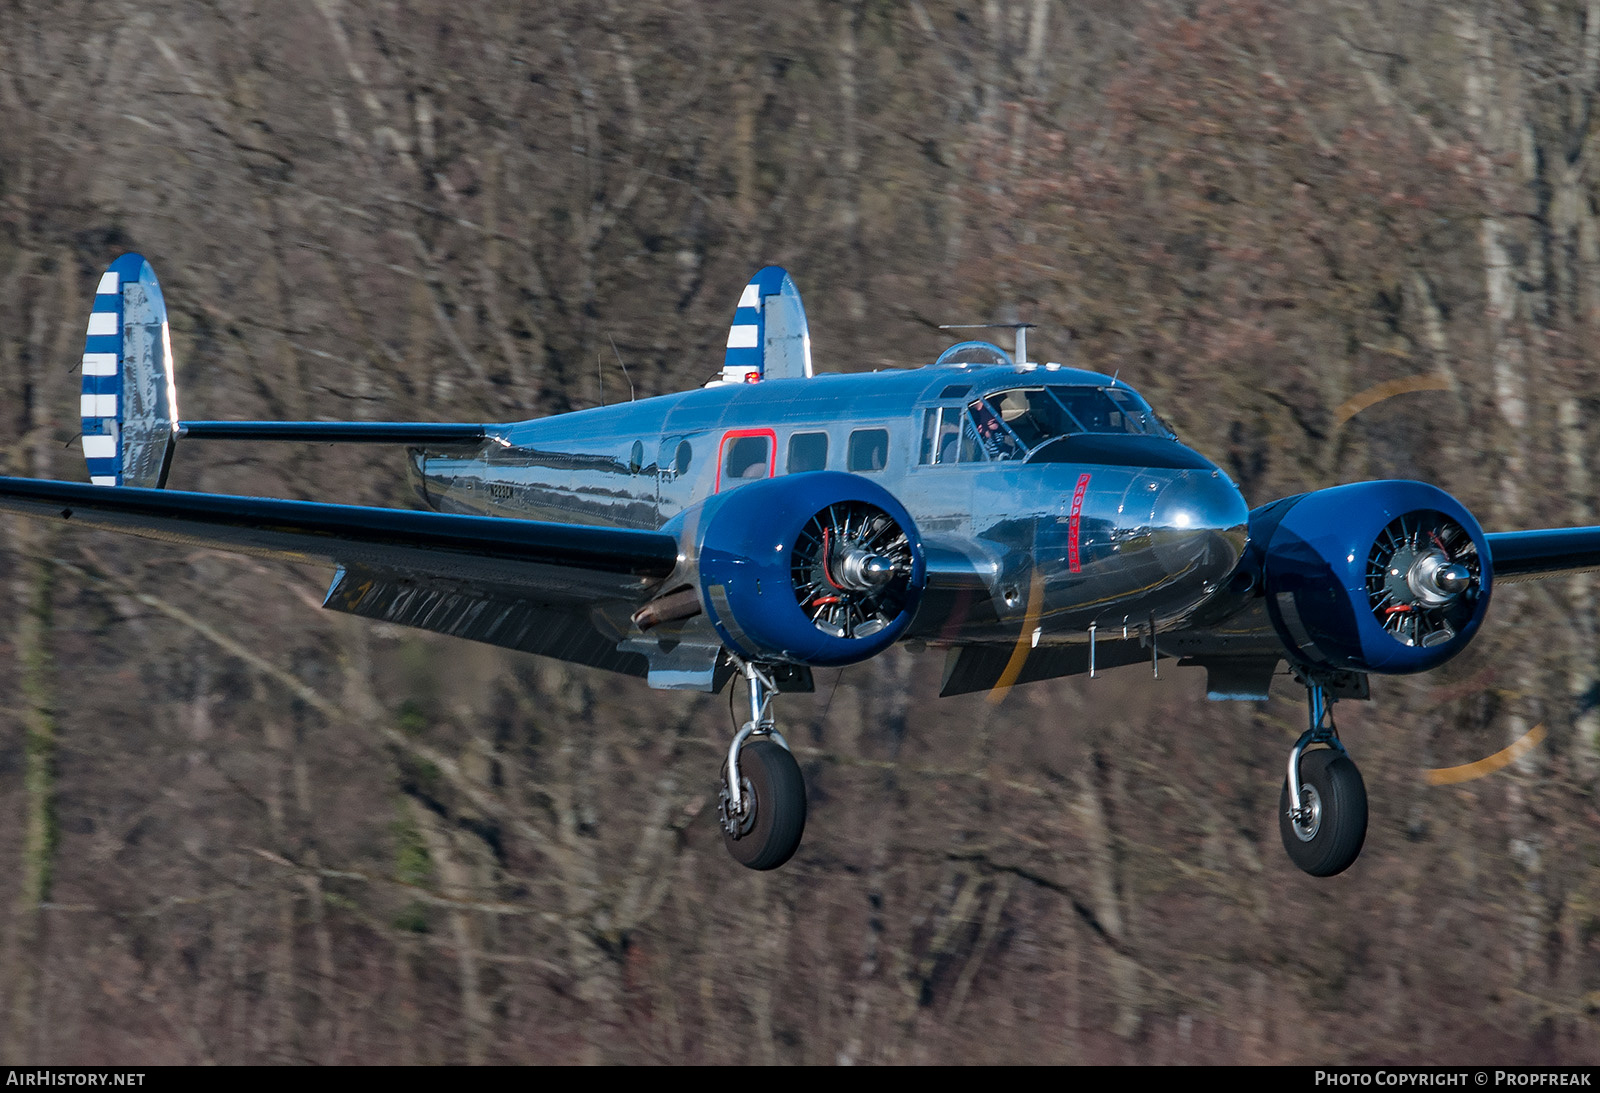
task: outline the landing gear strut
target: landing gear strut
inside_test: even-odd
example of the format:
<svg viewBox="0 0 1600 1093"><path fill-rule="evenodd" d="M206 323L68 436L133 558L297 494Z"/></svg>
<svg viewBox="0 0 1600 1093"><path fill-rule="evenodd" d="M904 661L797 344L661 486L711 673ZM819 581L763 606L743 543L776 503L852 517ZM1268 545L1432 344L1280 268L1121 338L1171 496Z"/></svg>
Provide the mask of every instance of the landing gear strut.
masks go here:
<svg viewBox="0 0 1600 1093"><path fill-rule="evenodd" d="M771 870L785 863L799 847L806 819L806 793L800 769L773 720L771 706L776 687L770 676L752 663L741 665L749 691L750 720L744 723L731 742L724 770L718 810L726 847L737 861L752 869Z"/></svg>
<svg viewBox="0 0 1600 1093"><path fill-rule="evenodd" d="M1329 709L1329 698L1322 684L1303 676L1309 697L1309 726L1291 750L1286 780L1280 798L1280 833L1287 853L1298 868L1316 877L1332 876L1345 870L1355 861L1363 846L1368 818L1366 793L1362 777L1338 737ZM1315 743L1326 747L1307 751Z"/></svg>

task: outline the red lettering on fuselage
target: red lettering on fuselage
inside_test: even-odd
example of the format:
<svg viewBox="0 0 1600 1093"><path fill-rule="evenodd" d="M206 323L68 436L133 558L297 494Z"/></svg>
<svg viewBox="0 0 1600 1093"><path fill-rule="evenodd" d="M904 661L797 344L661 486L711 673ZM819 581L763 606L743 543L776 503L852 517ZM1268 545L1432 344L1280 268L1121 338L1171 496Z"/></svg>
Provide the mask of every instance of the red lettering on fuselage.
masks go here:
<svg viewBox="0 0 1600 1093"><path fill-rule="evenodd" d="M1082 506L1091 474L1085 473L1080 475L1073 496L1070 512L1068 544L1068 557L1069 571L1075 573L1080 572L1080 527Z"/></svg>

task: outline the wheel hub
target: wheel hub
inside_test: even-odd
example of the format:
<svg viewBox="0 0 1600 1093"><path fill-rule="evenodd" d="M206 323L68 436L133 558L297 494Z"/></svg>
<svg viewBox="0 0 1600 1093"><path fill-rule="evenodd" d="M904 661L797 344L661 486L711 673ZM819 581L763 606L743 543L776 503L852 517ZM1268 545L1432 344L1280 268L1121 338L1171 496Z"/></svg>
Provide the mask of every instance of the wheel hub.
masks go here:
<svg viewBox="0 0 1600 1093"><path fill-rule="evenodd" d="M754 791L749 778L741 778L741 805L736 809L732 802L732 797L725 779L719 794L718 814L722 828L730 838L737 840L749 834L754 827L756 818L756 805Z"/></svg>
<svg viewBox="0 0 1600 1093"><path fill-rule="evenodd" d="M1314 787L1302 781L1299 787L1301 806L1298 810L1290 809L1291 824L1296 835L1302 842L1310 842L1315 838L1320 828L1322 816L1322 804L1319 795Z"/></svg>

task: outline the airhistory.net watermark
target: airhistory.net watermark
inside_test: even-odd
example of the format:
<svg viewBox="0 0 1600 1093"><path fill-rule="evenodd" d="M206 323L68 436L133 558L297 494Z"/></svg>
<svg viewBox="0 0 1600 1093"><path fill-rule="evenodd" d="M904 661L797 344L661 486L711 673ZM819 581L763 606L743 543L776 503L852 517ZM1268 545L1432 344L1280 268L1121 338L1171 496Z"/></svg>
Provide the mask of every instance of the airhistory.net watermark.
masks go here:
<svg viewBox="0 0 1600 1093"><path fill-rule="evenodd" d="M5 1086L35 1087L85 1086L89 1087L110 1086L143 1086L145 1072L118 1071L106 1072L86 1072L79 1070L54 1070L46 1068L13 1068L6 1071Z"/></svg>

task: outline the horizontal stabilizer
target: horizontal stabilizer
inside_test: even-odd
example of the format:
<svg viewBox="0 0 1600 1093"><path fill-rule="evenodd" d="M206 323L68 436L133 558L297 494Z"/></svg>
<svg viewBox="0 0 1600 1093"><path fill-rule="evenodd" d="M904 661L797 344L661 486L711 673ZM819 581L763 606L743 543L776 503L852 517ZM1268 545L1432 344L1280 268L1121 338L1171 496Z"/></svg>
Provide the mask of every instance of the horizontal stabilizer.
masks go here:
<svg viewBox="0 0 1600 1093"><path fill-rule="evenodd" d="M473 443L486 439L490 434L486 425L462 423L370 422L214 421L180 422L176 435L181 439L326 442L355 443L383 443L419 446Z"/></svg>
<svg viewBox="0 0 1600 1093"><path fill-rule="evenodd" d="M84 344L81 407L83 446L92 484L161 488L168 477L176 439L366 443L436 446L478 443L490 437L489 427L476 423L179 421L169 322L163 296L151 265L141 255L129 253L113 262L98 284Z"/></svg>

